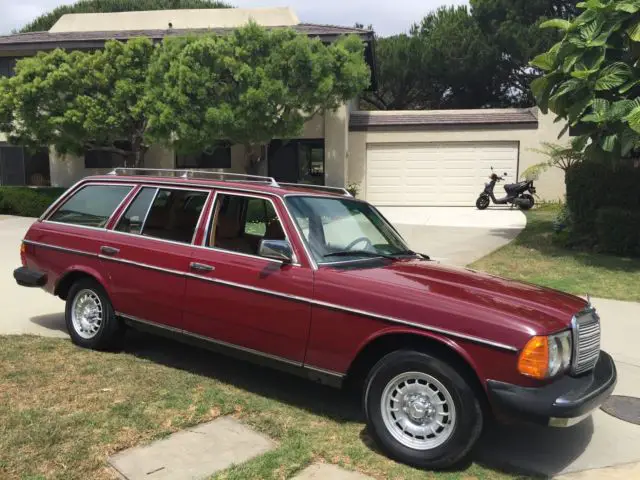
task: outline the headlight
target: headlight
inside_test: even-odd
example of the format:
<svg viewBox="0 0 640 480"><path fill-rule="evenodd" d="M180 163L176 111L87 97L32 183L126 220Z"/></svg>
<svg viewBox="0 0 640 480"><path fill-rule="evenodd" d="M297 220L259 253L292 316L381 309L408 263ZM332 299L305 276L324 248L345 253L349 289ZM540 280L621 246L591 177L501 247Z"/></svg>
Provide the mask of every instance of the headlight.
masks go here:
<svg viewBox="0 0 640 480"><path fill-rule="evenodd" d="M567 331L561 333L549 336L536 336L530 339L521 352L518 361L518 371L524 375L539 379L551 378L568 370L570 366L572 350L571 331Z"/></svg>

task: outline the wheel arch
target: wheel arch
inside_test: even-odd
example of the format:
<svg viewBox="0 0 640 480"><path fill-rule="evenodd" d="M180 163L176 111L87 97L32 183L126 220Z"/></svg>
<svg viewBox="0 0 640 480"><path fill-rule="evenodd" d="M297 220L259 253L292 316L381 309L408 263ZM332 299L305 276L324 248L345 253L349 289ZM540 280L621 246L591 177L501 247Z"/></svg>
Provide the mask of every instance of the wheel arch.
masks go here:
<svg viewBox="0 0 640 480"><path fill-rule="evenodd" d="M86 278L96 281L100 284L105 291L107 291L106 282L102 275L98 272L92 269L80 266L76 266L69 269L61 276L56 285L54 290L54 294L63 300L66 300L69 291L72 285L81 279Z"/></svg>
<svg viewBox="0 0 640 480"><path fill-rule="evenodd" d="M486 390L474 362L463 348L451 339L426 333L397 329L383 331L375 337L371 338L363 345L347 370L345 385L360 392L367 374L376 363L386 355L394 351L411 349L432 355L446 362L458 371L466 379L477 394L483 408L488 408L489 403Z"/></svg>

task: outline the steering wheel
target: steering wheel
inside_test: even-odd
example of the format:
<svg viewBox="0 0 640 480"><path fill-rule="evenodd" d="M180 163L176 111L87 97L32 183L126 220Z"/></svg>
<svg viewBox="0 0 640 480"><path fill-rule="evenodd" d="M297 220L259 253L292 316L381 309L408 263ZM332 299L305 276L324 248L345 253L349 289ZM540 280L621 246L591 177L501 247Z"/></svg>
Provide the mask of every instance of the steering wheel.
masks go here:
<svg viewBox="0 0 640 480"><path fill-rule="evenodd" d="M353 247L362 242L366 242L364 249L366 249L372 246L372 243L369 238L363 236L358 238L353 241L348 245L345 248L345 250L351 250Z"/></svg>

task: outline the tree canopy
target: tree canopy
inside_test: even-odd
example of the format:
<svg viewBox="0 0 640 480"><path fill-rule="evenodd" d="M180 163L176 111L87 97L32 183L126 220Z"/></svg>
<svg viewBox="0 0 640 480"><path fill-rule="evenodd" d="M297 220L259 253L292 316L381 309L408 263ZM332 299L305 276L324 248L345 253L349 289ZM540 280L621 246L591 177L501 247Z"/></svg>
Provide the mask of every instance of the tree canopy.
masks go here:
<svg viewBox="0 0 640 480"><path fill-rule="evenodd" d="M81 0L76 3L71 5L63 5L54 9L54 10L38 17L21 29L21 32L45 31L50 29L59 19L62 15L74 13L94 13L115 12L136 11L184 9L232 8L231 6L222 1L212 0Z"/></svg>
<svg viewBox="0 0 640 480"><path fill-rule="evenodd" d="M329 45L287 29L270 30L251 24L224 36L205 35L182 38L165 38L151 64L148 88L150 135L153 139L182 151L202 151L218 139L248 146L247 152L254 152L256 146L263 146L274 138L290 138L298 136L302 131L305 121L318 112L334 110L357 95L369 85L370 71L364 59L364 44L355 36L345 37Z"/></svg>
<svg viewBox="0 0 640 480"><path fill-rule="evenodd" d="M461 7L445 7L429 14L412 28L409 33L378 39L377 49L380 92L365 95L365 102L369 108L394 109L507 107L512 106L532 106L534 102L529 86L531 81L540 75L540 71L530 66L529 61L537 54L551 47L560 37L556 32L539 30L538 25L551 17L570 18L575 15L577 0L471 0L471 10Z"/></svg>
<svg viewBox="0 0 640 480"><path fill-rule="evenodd" d="M587 157L593 158L617 160L640 148L640 0L590 0L579 5L584 10L575 20L553 19L543 23L541 27L557 29L564 34L562 40L534 59L531 64L547 73L532 83L532 89L542 111L550 110L582 131L578 144L580 149L586 148Z"/></svg>
<svg viewBox="0 0 640 480"><path fill-rule="evenodd" d="M89 52L56 50L20 60L17 64L15 77L0 79L0 131L6 133L12 142L37 148L43 145L52 145L60 153L83 154L86 150L97 149L117 152L126 158L129 165L140 165L146 150L145 137L147 122L144 101L148 68L154 49L150 39L139 38L124 43L116 41L107 42L104 50Z"/></svg>

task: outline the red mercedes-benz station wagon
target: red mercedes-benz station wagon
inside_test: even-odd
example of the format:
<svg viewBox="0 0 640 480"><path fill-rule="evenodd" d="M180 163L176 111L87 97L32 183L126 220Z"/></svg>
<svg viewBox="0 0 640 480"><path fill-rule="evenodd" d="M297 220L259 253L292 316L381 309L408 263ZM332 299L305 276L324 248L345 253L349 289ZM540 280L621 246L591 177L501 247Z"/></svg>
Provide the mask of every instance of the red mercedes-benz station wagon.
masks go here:
<svg viewBox="0 0 640 480"><path fill-rule="evenodd" d="M278 183L271 178L206 172L118 169L109 175L85 178L66 192L28 231L21 246L22 266L13 273L19 285L42 288L66 301L66 323L73 342L85 348L113 349L127 327L160 333L285 370L337 387L347 383L360 388L369 431L386 454L410 465L441 469L457 462L471 450L488 418L516 419L551 426L569 426L585 418L610 395L616 383L616 369L611 357L600 349L600 320L590 302L561 292L503 279L467 269L442 265L410 250L400 234L371 204L355 199L342 189Z"/></svg>

